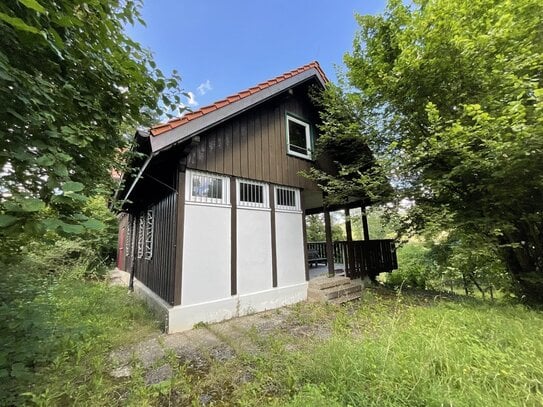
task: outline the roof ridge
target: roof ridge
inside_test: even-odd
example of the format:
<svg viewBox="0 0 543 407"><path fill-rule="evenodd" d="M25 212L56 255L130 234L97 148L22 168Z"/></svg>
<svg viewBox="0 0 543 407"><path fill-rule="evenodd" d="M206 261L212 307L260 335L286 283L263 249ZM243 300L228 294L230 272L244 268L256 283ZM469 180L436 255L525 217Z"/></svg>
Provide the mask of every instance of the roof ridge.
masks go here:
<svg viewBox="0 0 543 407"><path fill-rule="evenodd" d="M208 113L219 109L229 104L261 91L282 81L306 71L314 67L325 82L329 81L324 72L317 61L313 61L305 65L284 73L269 80L265 81L222 99L202 107L197 110L189 112L180 117L171 119L164 123L158 124L151 127L150 132L152 136L157 136L182 125L198 117L200 117Z"/></svg>

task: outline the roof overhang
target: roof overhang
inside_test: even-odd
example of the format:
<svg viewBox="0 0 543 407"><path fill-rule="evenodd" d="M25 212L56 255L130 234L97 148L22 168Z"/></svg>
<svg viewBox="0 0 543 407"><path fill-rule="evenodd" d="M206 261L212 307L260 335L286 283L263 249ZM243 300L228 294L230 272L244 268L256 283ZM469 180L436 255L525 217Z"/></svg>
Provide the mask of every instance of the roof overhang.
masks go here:
<svg viewBox="0 0 543 407"><path fill-rule="evenodd" d="M165 150L218 124L257 105L266 101L284 91L314 78L324 87L327 81L318 69L313 67L298 74L279 82L249 96L243 98L204 115L194 119L180 126L159 135L149 137L153 155L164 150Z"/></svg>

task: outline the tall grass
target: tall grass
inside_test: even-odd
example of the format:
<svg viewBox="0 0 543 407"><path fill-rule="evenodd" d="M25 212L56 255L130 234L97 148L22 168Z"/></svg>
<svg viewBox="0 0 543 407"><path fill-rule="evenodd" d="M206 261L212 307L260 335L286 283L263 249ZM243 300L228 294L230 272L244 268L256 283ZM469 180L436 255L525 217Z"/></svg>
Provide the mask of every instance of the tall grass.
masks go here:
<svg viewBox="0 0 543 407"><path fill-rule="evenodd" d="M370 406L543 406L543 319L540 313L513 306L494 307L479 303L442 303L434 306L410 306L400 313L380 315L380 322L370 336L336 335L329 341L318 346L310 353L300 352L295 375L299 391L277 403L287 405L318 405L324 400L336 405ZM355 318L361 318L365 311L360 309Z"/></svg>
<svg viewBox="0 0 543 407"><path fill-rule="evenodd" d="M128 294L126 288L110 287L104 281L86 280L81 275L86 272L86 266L75 266L52 275L35 269L26 270L23 264L4 266L4 273L0 278L0 405L17 405L30 402L39 405L108 405L116 386L108 376L109 363L106 358L108 350L135 341L156 330L149 313L143 305Z"/></svg>

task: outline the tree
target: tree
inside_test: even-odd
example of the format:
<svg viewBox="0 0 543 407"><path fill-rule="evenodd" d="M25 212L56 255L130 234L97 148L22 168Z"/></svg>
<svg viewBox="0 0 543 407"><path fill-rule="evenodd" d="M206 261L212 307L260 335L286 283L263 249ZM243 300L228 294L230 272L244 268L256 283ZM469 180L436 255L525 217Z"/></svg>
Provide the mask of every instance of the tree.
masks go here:
<svg viewBox="0 0 543 407"><path fill-rule="evenodd" d="M331 204L341 204L353 198L375 203L382 201L391 193L388 181L382 168L376 164L373 154L368 145L368 139L373 129L365 125L352 96L344 92L337 86L329 83L323 91L312 95L319 108L320 125L318 125L319 136L316 142L316 156L318 165L313 167L303 175L317 182L327 196L326 203Z"/></svg>
<svg viewBox="0 0 543 407"><path fill-rule="evenodd" d="M407 224L410 229L419 230L430 224L452 232L458 230L464 234L477 236L499 253L520 296L543 303L543 70L543 3L538 0L481 0L470 3L458 0L418 0L411 6L404 5L401 0L390 0L385 14L377 16L357 16L360 28L355 39L353 52L345 57L350 85L356 89L357 102L365 124L375 130L367 133L370 146L381 146L393 171L394 181L400 195L414 201Z"/></svg>
<svg viewBox="0 0 543 407"><path fill-rule="evenodd" d="M119 161L117 155L129 147L129 138L124 130L148 124L168 110L175 110L179 103L178 75L167 78L156 66L150 53L125 34L124 27L137 21L143 23L139 13L140 1L94 0L83 2L72 0L5 0L0 5L0 190L0 234L13 238L23 233L38 233L48 230L69 233L83 233L85 229L99 228L103 226L80 211L88 196L110 191L112 166Z"/></svg>

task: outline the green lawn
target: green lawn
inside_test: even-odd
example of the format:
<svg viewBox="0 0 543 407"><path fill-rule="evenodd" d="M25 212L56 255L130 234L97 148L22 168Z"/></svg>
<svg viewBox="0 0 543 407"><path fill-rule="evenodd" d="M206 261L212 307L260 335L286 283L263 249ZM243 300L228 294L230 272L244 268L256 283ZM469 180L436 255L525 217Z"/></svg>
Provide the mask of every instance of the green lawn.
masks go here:
<svg viewBox="0 0 543 407"><path fill-rule="evenodd" d="M108 286L101 282L86 282L73 278L36 280L27 291L14 276L3 278L0 289L10 288L11 294L1 307L0 405L18 404L111 406L116 405L212 405L335 406L542 406L543 399L543 314L519 305L497 304L473 300L438 298L431 295L405 293L400 296L385 290L367 290L362 301L341 307L301 303L289 309L289 328L266 333L249 329L244 336L255 345L252 350L233 345L235 356L226 360L210 360L205 370L196 371L173 355L167 355L174 373L172 379L156 385L145 385L142 372L135 361L132 378L114 379L107 373L111 370L108 353L122 344L132 343L158 334L157 325L145 308L122 288ZM217 327L204 325L203 329L213 330ZM322 330L326 335L314 335Z"/></svg>

